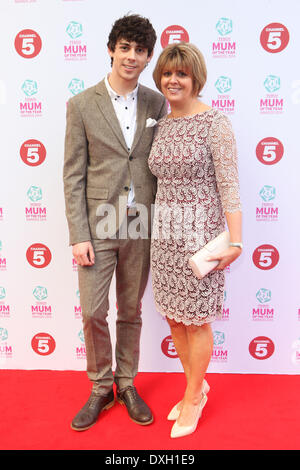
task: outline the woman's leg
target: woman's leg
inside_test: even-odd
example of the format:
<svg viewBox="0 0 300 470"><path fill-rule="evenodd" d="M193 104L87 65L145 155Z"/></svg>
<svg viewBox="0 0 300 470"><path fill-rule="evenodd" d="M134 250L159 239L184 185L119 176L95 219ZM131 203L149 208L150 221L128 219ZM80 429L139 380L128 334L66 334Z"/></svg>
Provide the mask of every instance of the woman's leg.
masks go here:
<svg viewBox="0 0 300 470"><path fill-rule="evenodd" d="M205 324L201 326L193 326L195 325L186 326L186 333L188 349L188 353L185 356L185 360L187 360L188 368L187 386L182 404L182 408L180 416L178 419L178 424L182 426L189 426L193 424L198 410L198 406L202 398L202 383L211 358L213 347L213 336L210 324Z"/></svg>
<svg viewBox="0 0 300 470"><path fill-rule="evenodd" d="M175 348L180 360L183 367L184 371L187 381L189 376L189 354L188 341L186 329L186 326L182 323L177 322L168 318L167 318L171 331L171 333Z"/></svg>

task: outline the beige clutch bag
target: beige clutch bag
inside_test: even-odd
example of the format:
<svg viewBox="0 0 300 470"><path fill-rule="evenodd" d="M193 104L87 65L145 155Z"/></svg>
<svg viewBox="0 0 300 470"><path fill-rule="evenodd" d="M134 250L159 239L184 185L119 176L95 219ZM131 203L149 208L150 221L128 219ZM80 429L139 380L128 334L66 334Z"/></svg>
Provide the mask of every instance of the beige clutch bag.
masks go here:
<svg viewBox="0 0 300 470"><path fill-rule="evenodd" d="M189 260L189 264L195 275L200 279L201 279L206 275L213 269L218 265L219 261L206 261L207 257L217 254L229 248L230 239L230 235L228 231L224 231L214 239L209 242L200 250L193 255Z"/></svg>

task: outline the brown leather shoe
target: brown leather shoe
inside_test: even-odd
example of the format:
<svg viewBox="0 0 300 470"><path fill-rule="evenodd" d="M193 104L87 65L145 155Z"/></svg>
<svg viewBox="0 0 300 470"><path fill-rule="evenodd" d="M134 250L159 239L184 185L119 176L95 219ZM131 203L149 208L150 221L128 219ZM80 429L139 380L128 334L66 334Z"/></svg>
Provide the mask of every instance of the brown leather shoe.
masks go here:
<svg viewBox="0 0 300 470"><path fill-rule="evenodd" d="M153 417L151 411L147 405L138 394L136 388L133 386L129 386L117 391L117 398L118 402L125 405L127 409L129 415L132 420L136 423L142 425L147 425L153 423Z"/></svg>
<svg viewBox="0 0 300 470"><path fill-rule="evenodd" d="M102 395L98 393L92 392L87 402L83 407L77 414L73 420L71 424L71 429L78 431L83 431L88 429L95 424L97 420L100 413L104 410L111 408L114 404L114 394L112 389L109 393L110 394Z"/></svg>

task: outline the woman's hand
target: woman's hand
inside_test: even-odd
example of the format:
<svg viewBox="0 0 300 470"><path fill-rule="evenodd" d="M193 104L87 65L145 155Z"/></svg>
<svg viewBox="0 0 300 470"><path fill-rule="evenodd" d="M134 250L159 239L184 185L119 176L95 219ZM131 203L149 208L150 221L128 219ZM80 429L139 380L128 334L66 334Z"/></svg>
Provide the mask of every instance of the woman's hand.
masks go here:
<svg viewBox="0 0 300 470"><path fill-rule="evenodd" d="M216 270L222 270L232 263L236 259L241 255L242 249L238 247L229 247L229 248L220 253L216 255L207 257L206 260L209 261L213 261L218 260L219 264L213 269Z"/></svg>

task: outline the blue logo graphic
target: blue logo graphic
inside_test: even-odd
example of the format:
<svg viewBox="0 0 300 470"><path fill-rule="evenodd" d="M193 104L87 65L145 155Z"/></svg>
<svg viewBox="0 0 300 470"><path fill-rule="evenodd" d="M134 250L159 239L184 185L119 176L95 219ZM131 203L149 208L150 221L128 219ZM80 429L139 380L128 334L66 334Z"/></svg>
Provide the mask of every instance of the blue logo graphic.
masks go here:
<svg viewBox="0 0 300 470"><path fill-rule="evenodd" d="M31 202L36 202L42 199L42 191L40 187L35 186L31 186L27 192L27 195Z"/></svg>
<svg viewBox="0 0 300 470"><path fill-rule="evenodd" d="M0 340L2 341L6 341L8 337L8 330L6 328L2 328L1 326L0 331Z"/></svg>
<svg viewBox="0 0 300 470"><path fill-rule="evenodd" d="M5 288L0 286L0 300L4 299L6 297L6 293Z"/></svg>
<svg viewBox="0 0 300 470"><path fill-rule="evenodd" d="M232 25L232 20L227 18L220 18L216 25L216 28L220 35L223 36L227 35L231 33L233 28Z"/></svg>
<svg viewBox="0 0 300 470"><path fill-rule="evenodd" d="M74 95L76 95L83 91L84 89L84 84L83 80L77 79L78 78L73 78L69 84L68 87L69 91Z"/></svg>
<svg viewBox="0 0 300 470"><path fill-rule="evenodd" d="M81 342L84 343L85 343L84 334L82 328L78 334L78 336Z"/></svg>
<svg viewBox="0 0 300 470"><path fill-rule="evenodd" d="M218 331L214 331L213 334L213 339L214 345L220 345L224 343L225 341L225 334L222 332Z"/></svg>
<svg viewBox="0 0 300 470"><path fill-rule="evenodd" d="M38 92L37 82L33 80L25 80L21 87L23 91L26 96L30 97L34 95Z"/></svg>
<svg viewBox="0 0 300 470"><path fill-rule="evenodd" d="M270 301L271 299L271 292L269 289L261 288L256 294L256 296L257 300L261 303L266 303Z"/></svg>
<svg viewBox="0 0 300 470"><path fill-rule="evenodd" d="M45 300L48 296L48 293L46 288L42 286L36 286L34 290L33 289L33 294L35 298L39 301Z"/></svg>
<svg viewBox="0 0 300 470"><path fill-rule="evenodd" d="M276 198L276 191L275 187L267 185L266 185L260 190L259 194L263 201L268 202Z"/></svg>
<svg viewBox="0 0 300 470"><path fill-rule="evenodd" d="M74 21L71 21L68 26L66 30L67 34L73 39L75 39L81 36L82 34L82 24L79 23Z"/></svg>
<svg viewBox="0 0 300 470"><path fill-rule="evenodd" d="M230 77L220 76L217 80L215 84L216 89L222 94L230 91L232 87L232 83Z"/></svg>
<svg viewBox="0 0 300 470"><path fill-rule="evenodd" d="M270 76L267 76L264 82L264 85L267 91L271 93L273 93L278 90L280 89L280 79L278 76L272 75L268 75Z"/></svg>

